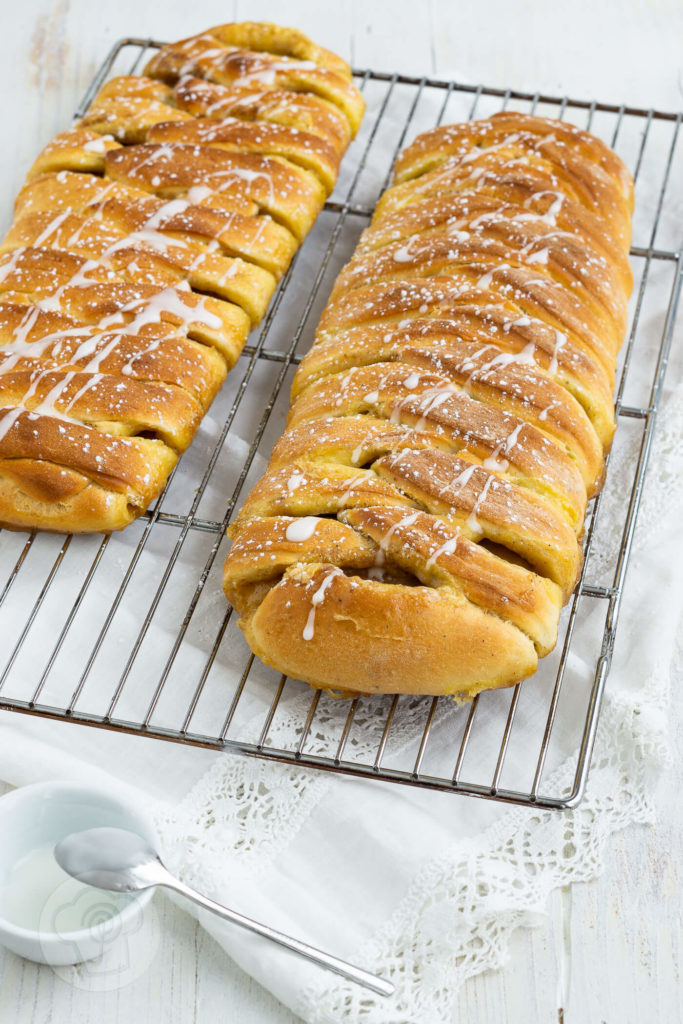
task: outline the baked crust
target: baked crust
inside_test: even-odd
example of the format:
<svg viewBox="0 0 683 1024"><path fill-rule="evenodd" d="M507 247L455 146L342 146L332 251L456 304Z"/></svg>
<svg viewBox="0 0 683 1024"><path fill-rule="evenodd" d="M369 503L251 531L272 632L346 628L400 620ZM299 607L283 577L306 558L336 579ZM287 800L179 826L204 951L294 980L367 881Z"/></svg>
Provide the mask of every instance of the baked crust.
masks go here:
<svg viewBox="0 0 683 1024"><path fill-rule="evenodd" d="M0 246L0 524L13 528L81 532L118 530L142 513L161 491L180 454L191 444L205 412L240 354L250 329L262 319L276 286L334 186L342 155L359 124L364 105L345 62L293 30L253 22L223 26L160 50L141 75L117 77L104 85L79 123L54 138L38 156L16 201L14 222Z"/></svg>
<svg viewBox="0 0 683 1024"><path fill-rule="evenodd" d="M164 47L147 64L144 73L172 84L190 73L223 86L243 88L274 88L307 93L334 105L344 114L354 134L358 129L364 108L362 99L352 83L350 68L343 60L312 43L303 34L293 29L282 29L270 23L246 23L217 26L199 35Z"/></svg>
<svg viewBox="0 0 683 1024"><path fill-rule="evenodd" d="M252 649L268 664L315 686L349 695L377 692L472 696L482 689L510 685L530 675L555 644L559 612L577 582L582 562L580 542L587 499L599 490L614 429L612 389L632 281L628 260L633 185L620 160L597 139L564 123L507 112L483 121L438 128L417 138L397 159L394 184L384 195L351 260L338 276L312 347L296 371L288 423L262 480L253 488L229 533L233 542L224 567L224 587Z"/></svg>

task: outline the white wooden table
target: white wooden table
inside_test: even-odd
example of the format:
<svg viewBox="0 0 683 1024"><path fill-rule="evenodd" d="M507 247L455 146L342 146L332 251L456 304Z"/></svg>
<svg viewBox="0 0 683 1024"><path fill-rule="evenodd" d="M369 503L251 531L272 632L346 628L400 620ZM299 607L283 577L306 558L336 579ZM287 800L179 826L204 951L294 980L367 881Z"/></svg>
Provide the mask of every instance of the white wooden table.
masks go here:
<svg viewBox="0 0 683 1024"><path fill-rule="evenodd" d="M680 0L575 0L571 5L502 0L480 0L475 6L440 0L338 0L334 5L315 0L292 0L285 6L275 0L205 0L200 4L145 5L138 0L119 0L106 6L85 0L5 0L0 45L4 129L0 160L2 226L9 222L11 201L32 158L53 133L67 126L83 90L114 40L126 35L179 38L221 21L265 18L295 25L358 65L477 82L673 109L683 107L683 5ZM630 1024L683 1022L681 896L683 840L681 741L674 739L676 766L658 792L659 823L653 828L632 828L614 837L600 880L554 894L545 923L533 931L521 930L514 935L506 968L478 976L462 988L452 1021L557 1024ZM163 940L149 971L129 985L106 995L77 990L51 972L0 950L0 1021L18 1024L76 1021L87 1024L134 1024L149 1021L210 1024L219 1019L249 1024L296 1024L296 1018L236 967L192 919L163 898L156 897ZM676 694L671 716L673 738L683 736L683 696Z"/></svg>

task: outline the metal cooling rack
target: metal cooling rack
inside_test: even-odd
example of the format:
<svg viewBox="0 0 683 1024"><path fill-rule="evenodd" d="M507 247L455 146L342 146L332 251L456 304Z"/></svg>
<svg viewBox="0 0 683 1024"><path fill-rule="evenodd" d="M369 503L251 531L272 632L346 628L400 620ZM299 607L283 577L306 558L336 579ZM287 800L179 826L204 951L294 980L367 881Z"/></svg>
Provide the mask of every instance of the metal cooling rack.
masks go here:
<svg viewBox="0 0 683 1024"><path fill-rule="evenodd" d="M336 191L282 282L266 318L245 349L193 444L152 510L121 534L97 538L0 532L0 708L419 787L557 809L577 804L584 790L615 634L647 462L674 332L681 281L681 240L668 209L680 208L683 158L677 148L681 114L368 71L353 72L369 106L361 132L347 155ZM559 644L532 679L509 690L485 692L461 708L448 699L382 696L341 701L271 672L250 655L220 590L220 568L226 551L225 528L282 428L293 367L310 344L319 313L339 267L347 260L389 176L394 157L407 139L437 123L487 115L506 107L568 119L599 134L624 157L636 180L637 200L632 258L636 284L629 333L621 358L616 404L619 423L614 459L620 467L607 481L623 498L623 517L601 538L603 494L589 508L585 539L586 560L581 581L562 617ZM76 111L81 117L107 76L136 71L155 41L129 38L115 44ZM595 559L594 548L613 550L609 565ZM621 438L631 456L618 461Z"/></svg>

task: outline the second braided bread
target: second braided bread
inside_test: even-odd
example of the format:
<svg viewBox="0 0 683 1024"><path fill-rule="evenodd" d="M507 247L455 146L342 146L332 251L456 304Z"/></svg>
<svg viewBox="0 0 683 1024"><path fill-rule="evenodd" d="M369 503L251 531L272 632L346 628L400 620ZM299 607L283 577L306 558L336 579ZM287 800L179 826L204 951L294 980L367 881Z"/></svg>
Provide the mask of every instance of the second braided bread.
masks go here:
<svg viewBox="0 0 683 1024"><path fill-rule="evenodd" d="M632 281L628 258L633 183L619 158L598 139L565 123L505 112L486 120L436 129L419 137L398 159L394 185L381 197L373 220L336 283L312 347L296 374L287 430L274 451L265 477L254 487L230 532L234 541L223 570L226 594L238 611L249 645L268 665L317 686L344 692L405 692L471 695L484 688L513 684L531 674L555 643L560 609L575 586L582 564L580 541L587 499L599 489L614 428L612 388Z"/></svg>

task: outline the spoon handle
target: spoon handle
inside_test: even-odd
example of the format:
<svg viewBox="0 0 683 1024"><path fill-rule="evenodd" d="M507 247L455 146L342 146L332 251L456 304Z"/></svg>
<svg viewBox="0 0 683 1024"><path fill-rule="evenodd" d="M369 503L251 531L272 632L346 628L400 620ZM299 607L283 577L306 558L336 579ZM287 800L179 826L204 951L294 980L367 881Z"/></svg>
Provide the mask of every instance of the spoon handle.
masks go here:
<svg viewBox="0 0 683 1024"><path fill-rule="evenodd" d="M318 949L305 942L296 939L229 909L213 901L169 875L169 880L162 883L204 908L231 922L262 936L291 950L322 966L327 968L383 996L388 996L394 993L394 985L366 971Z"/></svg>

